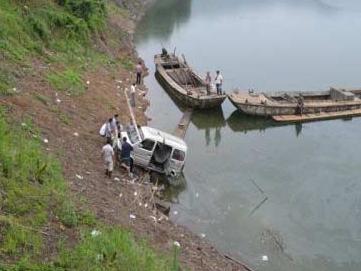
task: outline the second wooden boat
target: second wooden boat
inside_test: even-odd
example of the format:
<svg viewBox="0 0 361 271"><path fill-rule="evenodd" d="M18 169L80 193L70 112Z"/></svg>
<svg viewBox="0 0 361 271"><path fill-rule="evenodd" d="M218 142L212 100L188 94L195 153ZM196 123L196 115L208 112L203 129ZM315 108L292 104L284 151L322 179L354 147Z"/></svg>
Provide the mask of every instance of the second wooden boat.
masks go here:
<svg viewBox="0 0 361 271"><path fill-rule="evenodd" d="M302 118L296 118L300 121L307 121L307 115L313 114L312 120L317 119L325 119L335 115L336 117L339 115L343 117L348 115L348 111L352 116L354 110L361 109L361 89L352 89L350 90L331 88L327 91L303 92L288 92L266 93L257 93L236 91L228 96L229 99L240 111L249 115L264 116L269 116L278 121L279 116L302 116ZM333 114L336 112L343 113L341 114ZM314 114L319 117L315 119Z"/></svg>
<svg viewBox="0 0 361 271"><path fill-rule="evenodd" d="M184 58L182 59L174 54L162 53L164 54L155 55L154 60L156 67L156 77L168 93L180 102L188 107L199 109L211 108L218 107L222 104L226 97L226 94L219 95L213 91L209 94L207 94L206 85L205 81L190 68Z"/></svg>

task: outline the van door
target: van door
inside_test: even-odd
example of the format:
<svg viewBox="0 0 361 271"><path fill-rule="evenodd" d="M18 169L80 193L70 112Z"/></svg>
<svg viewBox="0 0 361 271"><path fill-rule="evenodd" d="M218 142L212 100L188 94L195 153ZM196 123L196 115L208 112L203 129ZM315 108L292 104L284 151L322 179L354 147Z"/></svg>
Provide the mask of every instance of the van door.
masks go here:
<svg viewBox="0 0 361 271"><path fill-rule="evenodd" d="M133 159L135 164L142 166L147 168L149 164L153 154L155 143L155 142L149 139L144 139L143 141L134 146L133 155Z"/></svg>
<svg viewBox="0 0 361 271"><path fill-rule="evenodd" d="M172 153L171 159L168 160L166 170L167 174L173 174L177 175L183 170L185 159L185 154L183 151L176 149L174 149Z"/></svg>

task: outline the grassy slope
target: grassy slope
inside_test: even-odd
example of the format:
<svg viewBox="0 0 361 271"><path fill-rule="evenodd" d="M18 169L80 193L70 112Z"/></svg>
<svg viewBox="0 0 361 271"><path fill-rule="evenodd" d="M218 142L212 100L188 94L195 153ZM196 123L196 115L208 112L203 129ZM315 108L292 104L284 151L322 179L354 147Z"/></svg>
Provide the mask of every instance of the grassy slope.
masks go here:
<svg viewBox="0 0 361 271"><path fill-rule="evenodd" d="M38 133L30 121L24 120L23 125L8 124L4 110L0 110L0 270L176 270L174 263L171 265L168 257L159 257L144 243L136 242L130 233L117 227L101 224L86 208L78 209L70 199L68 190L61 173L61 168L57 160L42 153ZM121 34L118 30L109 29L107 18L109 13L117 13L121 16L128 16L124 10L118 10L109 0L0 0L0 96L16 94L16 82L25 75L32 72L33 59L37 59L49 66L44 78L55 90L64 91L72 95L80 95L86 89L82 74L99 66L115 69L118 65L131 69L132 65L127 58L119 58L94 46L105 32ZM97 229L102 233L95 237L90 234L93 229ZM117 47L117 38L107 42ZM52 243L52 248L47 246Z"/></svg>
<svg viewBox="0 0 361 271"><path fill-rule="evenodd" d="M60 91L64 91L74 95L80 95L85 89L85 83L82 79L82 75L85 71L93 69L100 65L110 67L124 64L129 65L125 59L118 59L101 50L97 50L95 46L110 29L107 24L107 14L117 12L123 16L127 16L126 12L118 8L109 0L1 0L0 5L0 60L2 64L0 68L0 95L8 95L16 92L16 81L26 73L32 73L31 60L38 59L51 67L45 79L50 83L52 87ZM117 36L114 41L108 41L118 44L119 40ZM131 64L128 68L132 68Z"/></svg>

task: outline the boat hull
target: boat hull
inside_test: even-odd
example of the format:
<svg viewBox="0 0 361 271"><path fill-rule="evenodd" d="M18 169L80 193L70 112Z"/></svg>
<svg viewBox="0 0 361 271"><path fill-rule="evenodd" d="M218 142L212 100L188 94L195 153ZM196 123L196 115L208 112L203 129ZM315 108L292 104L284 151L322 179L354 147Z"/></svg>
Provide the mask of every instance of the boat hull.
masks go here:
<svg viewBox="0 0 361 271"><path fill-rule="evenodd" d="M157 63L157 56L155 57L156 67L156 71L155 76L158 81L171 97L173 97L183 105L190 108L199 109L207 109L220 107L222 103L223 103L227 96L225 95L217 95L215 94L198 96L192 95L188 95L186 90L183 88L173 80L170 77L162 66L161 64Z"/></svg>
<svg viewBox="0 0 361 271"><path fill-rule="evenodd" d="M249 115L267 117L285 115L295 115L299 114L299 108L297 104L291 105L284 105L276 106L278 105L257 104L253 104L246 101L240 102L235 99L231 93L228 97L232 104L242 112ZM335 112L352 110L361 109L361 101L358 102L353 101L349 102L342 102L330 104L309 105L305 104L302 113L305 114L317 114L323 112Z"/></svg>

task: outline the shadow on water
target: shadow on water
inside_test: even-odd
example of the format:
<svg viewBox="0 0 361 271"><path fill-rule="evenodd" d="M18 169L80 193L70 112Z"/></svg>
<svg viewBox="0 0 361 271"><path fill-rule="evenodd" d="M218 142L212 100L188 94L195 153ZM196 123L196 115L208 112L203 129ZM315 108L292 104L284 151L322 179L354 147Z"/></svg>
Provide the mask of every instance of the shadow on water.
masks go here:
<svg viewBox="0 0 361 271"><path fill-rule="evenodd" d="M254 131L264 132L268 129L286 126L295 126L295 134L297 138L302 132L303 126L303 123L292 124L278 123L269 118L257 117L249 116L244 114L238 110L236 110L227 118L227 124L233 132L241 132L247 135L247 132Z"/></svg>
<svg viewBox="0 0 361 271"><path fill-rule="evenodd" d="M191 6L192 0L157 0L155 4L150 8L141 21L138 25L136 32L138 36L141 36L143 42L144 42L150 39L155 39L165 41L170 37L173 32L175 28L185 23L189 20L191 13Z"/></svg>

